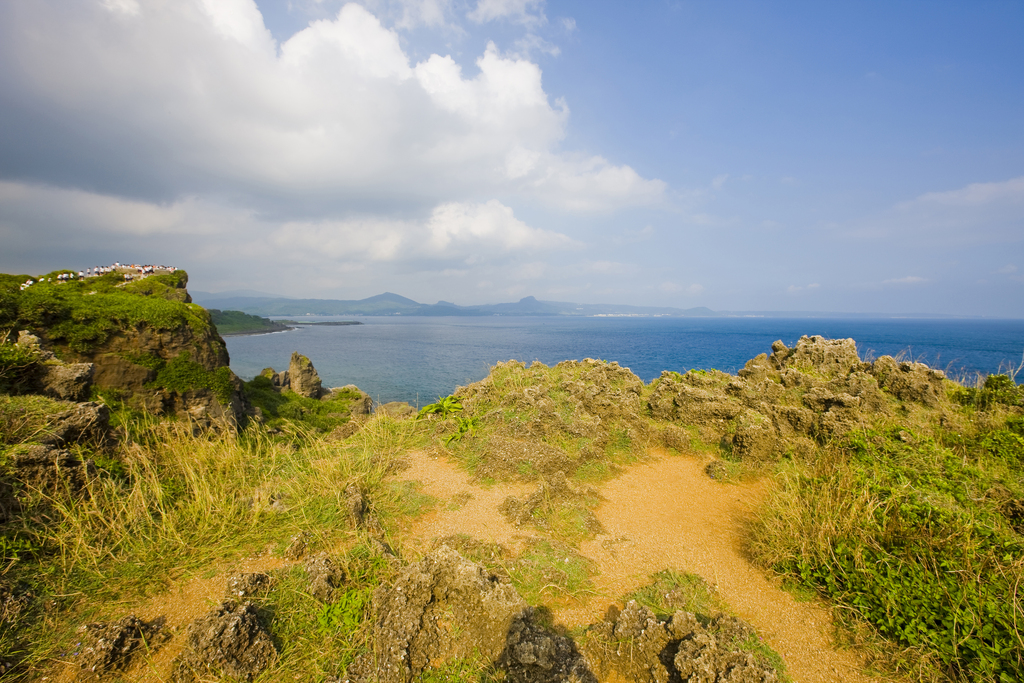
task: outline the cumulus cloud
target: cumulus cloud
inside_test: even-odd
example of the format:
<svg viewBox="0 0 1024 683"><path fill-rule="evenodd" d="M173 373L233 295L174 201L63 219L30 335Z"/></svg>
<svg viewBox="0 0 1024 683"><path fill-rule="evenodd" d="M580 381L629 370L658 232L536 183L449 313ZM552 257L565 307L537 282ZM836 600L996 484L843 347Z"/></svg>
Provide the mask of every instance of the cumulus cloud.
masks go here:
<svg viewBox="0 0 1024 683"><path fill-rule="evenodd" d="M517 197L571 211L605 210L660 201L665 185L598 156L581 159L558 150L569 116L569 106L544 92L540 67L522 55L505 55L490 43L468 73L451 56L435 54L412 64L397 33L360 4L346 4L333 17L317 20L279 45L270 35L253 0L113 0L69 6L58 0L11 0L0 5L0 105L9 115L0 135L0 175L59 185L83 187L109 194L131 194L167 201L192 192L219 192L265 208L358 206L364 210L413 204L421 208L443 202ZM539 2L481 2L473 12L483 20L541 15ZM448 5L440 1L408 4L409 16L426 25L442 21Z"/></svg>
<svg viewBox="0 0 1024 683"><path fill-rule="evenodd" d="M371 215L341 219L269 221L252 212L190 196L166 205L102 195L88 192L0 181L0 228L6 228L13 239L17 226L28 227L29 222L46 223L61 232L61 240L78 239L84 242L112 236L143 238L246 234L250 248L259 241L283 258L313 257L332 260L406 261L470 259L475 263L486 263L510 254L546 252L578 248L582 245L563 234L531 227L515 217L513 210L494 199L484 203L443 202L422 218L401 220ZM27 241L35 240L33 230L22 230Z"/></svg>

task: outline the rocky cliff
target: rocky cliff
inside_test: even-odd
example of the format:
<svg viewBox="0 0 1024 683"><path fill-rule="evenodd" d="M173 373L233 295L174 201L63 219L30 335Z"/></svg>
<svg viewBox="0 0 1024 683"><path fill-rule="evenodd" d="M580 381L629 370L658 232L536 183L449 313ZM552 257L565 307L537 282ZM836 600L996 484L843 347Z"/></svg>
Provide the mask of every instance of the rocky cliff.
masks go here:
<svg viewBox="0 0 1024 683"><path fill-rule="evenodd" d="M227 348L206 310L190 301L185 270L128 282L118 273L77 280L59 281L56 276L43 278L28 288L16 288L12 276L0 276L0 328L21 333L22 345L37 349L41 363L33 382L21 388L26 391L41 391L56 398L79 400L87 395L90 386L115 392L131 404L159 414L187 415L205 426L217 424L238 425L249 411L240 380L230 371Z"/></svg>

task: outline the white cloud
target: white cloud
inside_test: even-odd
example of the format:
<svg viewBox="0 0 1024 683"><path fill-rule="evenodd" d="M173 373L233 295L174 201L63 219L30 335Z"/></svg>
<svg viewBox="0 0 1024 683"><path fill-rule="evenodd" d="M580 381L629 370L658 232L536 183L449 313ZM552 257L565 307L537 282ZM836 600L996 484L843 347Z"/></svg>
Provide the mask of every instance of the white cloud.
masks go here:
<svg viewBox="0 0 1024 683"><path fill-rule="evenodd" d="M518 250L533 251L565 248L576 246L573 240L562 234L532 228L514 217L512 209L494 199L483 204L447 203L435 208L427 225L430 235L429 245L436 253L442 253L456 245L482 246L489 245L504 251Z"/></svg>
<svg viewBox="0 0 1024 683"><path fill-rule="evenodd" d="M431 272L448 279L455 275L478 277L482 273L511 283L521 278L537 279L552 272L541 257L560 251L573 251L582 246L565 235L532 227L516 217L512 209L495 200L481 203L447 202L420 216L402 219L377 214L331 219L276 221L247 210L193 196L166 204L129 200L86 192L0 181L0 241L6 248L0 256L0 270L51 270L58 267L82 268L123 259L167 263L203 273L207 281L223 279L271 289L274 282L298 282L298 294L314 285L339 287L338 273L359 273L370 294L386 290L393 275L423 277ZM102 252L101 256L89 256L85 262L67 260L53 246L58 244L80 253ZM43 227L50 232L51 240L42 242L36 238ZM25 254L32 252L34 267L22 264Z"/></svg>
<svg viewBox="0 0 1024 683"><path fill-rule="evenodd" d="M1019 205L1024 203L1024 176L1005 181L985 183L974 183L957 190L927 193L910 202L901 204L899 208L927 205L954 207L989 206L995 204L1007 203Z"/></svg>
<svg viewBox="0 0 1024 683"><path fill-rule="evenodd" d="M527 25L546 23L546 18L543 12L544 0L479 0L476 8L466 15L470 20L479 23L483 23L503 19Z"/></svg>
<svg viewBox="0 0 1024 683"><path fill-rule="evenodd" d="M452 8L452 0L400 0L401 13L395 25L399 28L408 29L421 25L429 27L442 27L447 25L447 17Z"/></svg>
<svg viewBox="0 0 1024 683"><path fill-rule="evenodd" d="M273 38L264 25L263 18L258 8L252 0L201 0L201 6L211 19L214 27L223 35L253 49L264 50L273 47Z"/></svg>
<svg viewBox="0 0 1024 683"><path fill-rule="evenodd" d="M572 211L602 211L626 205L655 204L662 200L666 187L664 181L644 179L630 166L614 166L601 156L574 159L545 153L543 162L531 176L527 177L528 184L550 203Z"/></svg>
<svg viewBox="0 0 1024 683"><path fill-rule="evenodd" d="M137 16L140 11L138 0L103 0L102 4L107 9L113 12L117 12L131 16Z"/></svg>
<svg viewBox="0 0 1024 683"><path fill-rule="evenodd" d="M269 35L253 0L109 0L68 11L62 0L11 0L0 5L0 64L4 64L6 99L49 114L6 129L7 146L49 150L41 171L31 179L44 183L97 188L107 194L131 191L170 200L189 193L210 192L283 213L324 205L375 209L412 204L421 209L449 201L484 201L497 196L543 202L568 211L603 211L661 201L665 185L598 156L582 157L559 150L570 114L567 105L544 92L540 67L523 56L505 56L490 44L468 74L449 56L434 55L413 64L396 33L360 4L347 3L332 17L315 21L279 45ZM474 12L481 18L541 17L541 2L481 3ZM415 2L404 3L414 21L434 26L451 7L446 0ZM103 176L94 174L96 150L104 151Z"/></svg>
<svg viewBox="0 0 1024 683"><path fill-rule="evenodd" d="M1013 264L1009 264L995 271L996 274L1012 274L1017 271L1017 267Z"/></svg>
<svg viewBox="0 0 1024 683"><path fill-rule="evenodd" d="M700 284L695 283L688 286L686 290L688 294L693 295L697 295L703 292L705 288Z"/></svg>

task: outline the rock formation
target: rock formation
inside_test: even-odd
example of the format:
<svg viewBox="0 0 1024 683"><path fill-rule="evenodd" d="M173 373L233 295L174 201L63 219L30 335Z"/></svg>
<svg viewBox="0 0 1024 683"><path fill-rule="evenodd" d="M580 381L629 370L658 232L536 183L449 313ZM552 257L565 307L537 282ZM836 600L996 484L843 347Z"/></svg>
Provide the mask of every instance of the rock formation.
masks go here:
<svg viewBox="0 0 1024 683"><path fill-rule="evenodd" d="M209 676L223 676L249 681L256 677L276 659L277 652L269 635L259 620L255 606L248 602L240 604L229 600L189 625L183 650L176 660L175 681L205 680Z"/></svg>
<svg viewBox="0 0 1024 683"><path fill-rule="evenodd" d="M448 546L441 546L419 562L403 568L393 585L377 588L373 598L375 652L359 657L349 674L353 680L406 683L416 680L428 668L442 665L450 660L477 656L489 661L497 661L505 649L508 632L513 622L528 607L512 585L489 574L480 566L466 560Z"/></svg>

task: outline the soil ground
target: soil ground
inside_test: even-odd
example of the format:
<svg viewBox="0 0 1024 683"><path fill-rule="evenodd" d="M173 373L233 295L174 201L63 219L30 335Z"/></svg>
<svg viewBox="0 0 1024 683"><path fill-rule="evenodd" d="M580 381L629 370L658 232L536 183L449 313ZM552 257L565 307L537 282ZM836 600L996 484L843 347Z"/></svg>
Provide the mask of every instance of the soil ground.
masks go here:
<svg viewBox="0 0 1024 683"><path fill-rule="evenodd" d="M768 487L765 481L736 484L716 482L703 472L707 461L696 457L655 455L653 460L630 467L619 476L598 486L603 500L595 512L606 533L581 544L580 553L596 562L600 572L594 577L596 595L555 612L556 621L570 628L599 621L611 601L649 583L651 575L666 568L696 573L712 586L735 614L754 626L767 643L782 656L795 683L865 682L873 680L860 673L859 659L855 653L835 648L829 638L834 629L829 612L817 602L800 602L751 564L743 550L744 530L749 513ZM497 508L508 495L520 496L533 487L516 484L475 485L469 476L448 460L414 452L402 477L423 484L422 491L439 499L438 510L418 519L408 531L407 544L427 550L434 539L456 533L467 534L481 541L498 542L516 553L524 534L506 521Z"/></svg>

